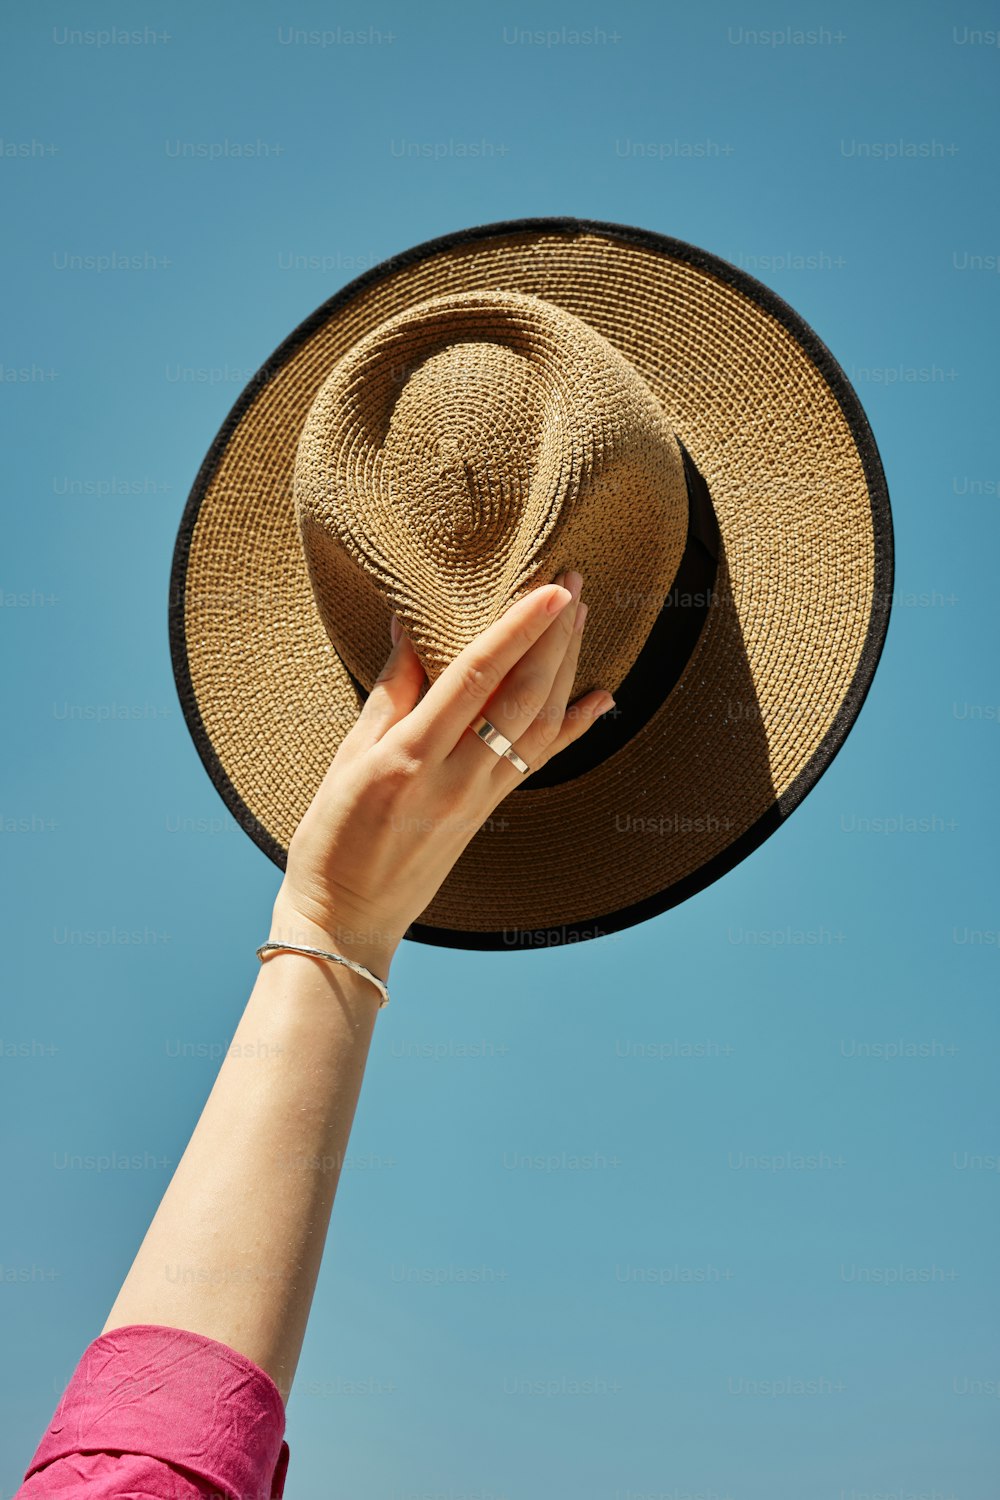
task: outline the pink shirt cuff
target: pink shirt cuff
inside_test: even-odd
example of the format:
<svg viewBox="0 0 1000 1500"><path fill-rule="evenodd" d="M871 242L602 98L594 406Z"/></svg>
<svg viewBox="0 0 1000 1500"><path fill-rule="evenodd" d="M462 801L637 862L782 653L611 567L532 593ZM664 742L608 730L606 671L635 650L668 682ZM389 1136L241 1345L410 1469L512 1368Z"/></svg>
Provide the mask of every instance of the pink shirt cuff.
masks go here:
<svg viewBox="0 0 1000 1500"><path fill-rule="evenodd" d="M140 1455L186 1471L207 1483L215 1494L238 1500L282 1500L288 1461L284 1403L272 1378L251 1359L222 1343L189 1331L149 1323L119 1327L95 1339L86 1349L25 1474L25 1482L12 1500L62 1494L61 1474L66 1471L69 1487L87 1477L94 1481L72 1491L96 1499L119 1494L120 1469L105 1458L95 1460L88 1477L85 1463L72 1455ZM168 1492L199 1495L200 1488Z"/></svg>

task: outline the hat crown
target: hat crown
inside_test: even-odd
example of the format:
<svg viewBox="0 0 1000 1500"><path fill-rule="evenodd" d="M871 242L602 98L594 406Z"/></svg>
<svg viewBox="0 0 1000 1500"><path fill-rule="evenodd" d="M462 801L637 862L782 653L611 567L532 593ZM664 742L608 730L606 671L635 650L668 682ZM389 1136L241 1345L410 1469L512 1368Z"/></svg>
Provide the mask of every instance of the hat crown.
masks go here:
<svg viewBox="0 0 1000 1500"><path fill-rule="evenodd" d="M636 660L672 584L686 544L688 505L682 454L658 401L639 374L611 343L581 319L541 297L485 289L432 297L388 319L360 339L335 366L317 393L300 434L294 472L295 513L316 604L328 637L354 678L369 691L385 661L390 610L398 613L431 680L517 598L570 567L581 571L590 610L572 697L599 685L614 691Z"/></svg>

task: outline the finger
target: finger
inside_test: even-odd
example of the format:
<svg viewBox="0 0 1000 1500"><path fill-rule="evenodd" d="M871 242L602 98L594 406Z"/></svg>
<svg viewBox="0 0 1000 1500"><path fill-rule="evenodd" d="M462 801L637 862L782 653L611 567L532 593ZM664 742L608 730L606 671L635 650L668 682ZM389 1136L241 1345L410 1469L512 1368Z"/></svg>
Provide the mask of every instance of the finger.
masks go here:
<svg viewBox="0 0 1000 1500"><path fill-rule="evenodd" d="M503 731L514 742L521 757L534 767L561 733L567 711L567 703L575 680L587 611L586 602L578 602L575 611L567 608L566 617L573 612L572 630L546 702L521 732L509 733L504 727ZM486 715L494 722L491 710Z"/></svg>
<svg viewBox="0 0 1000 1500"><path fill-rule="evenodd" d="M514 743L538 720L550 699L554 682L572 645L574 624L578 606L576 601L558 615L550 627L521 658L483 708L484 716ZM579 600L583 580L578 573L570 572L557 580L570 589L575 601ZM554 737L561 724L570 684L566 686L562 703L551 726L549 738ZM463 753L467 737L456 748L456 753Z"/></svg>
<svg viewBox="0 0 1000 1500"><path fill-rule="evenodd" d="M483 707L508 674L571 601L570 591L555 584L538 587L512 605L503 615L460 652L435 681L408 718L408 731L418 752L444 758L453 749L470 724L483 712Z"/></svg>
<svg viewBox="0 0 1000 1500"><path fill-rule="evenodd" d="M397 622L395 643L351 731L352 742L368 748L375 744L399 721L409 715L417 702L426 679L424 668L408 636Z"/></svg>
<svg viewBox="0 0 1000 1500"><path fill-rule="evenodd" d="M598 718L615 709L615 702L612 696L602 689L595 689L567 708L560 734L541 754L536 763L529 761L533 769L540 769L570 744L582 737Z"/></svg>
<svg viewBox="0 0 1000 1500"><path fill-rule="evenodd" d="M499 801L503 800L515 786L530 780L530 774L539 770L569 745L581 737L604 713L614 710L614 699L604 689L595 689L567 708L560 731L555 739L529 753L523 739L516 748L530 768L529 774L521 772L505 757L498 757L498 763L491 775L500 790Z"/></svg>
<svg viewBox="0 0 1000 1500"><path fill-rule="evenodd" d="M567 701L575 679L581 640L576 624L585 621L587 607L578 599L582 581L578 575L567 581L578 600L559 616L553 628L528 652L487 705L483 716L508 738L522 759L533 767L562 730ZM448 758L467 778L479 774L504 786L512 785L511 772L517 776L517 767L503 755L482 759L473 735L465 734ZM543 647L550 647L548 666L538 666ZM554 639L558 661L553 671L551 647Z"/></svg>

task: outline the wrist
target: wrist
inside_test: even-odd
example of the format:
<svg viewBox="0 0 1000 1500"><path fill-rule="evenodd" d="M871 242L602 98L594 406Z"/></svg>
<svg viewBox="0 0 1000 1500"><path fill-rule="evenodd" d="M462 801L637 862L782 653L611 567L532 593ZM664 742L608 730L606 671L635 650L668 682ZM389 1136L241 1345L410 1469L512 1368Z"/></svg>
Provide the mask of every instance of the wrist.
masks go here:
<svg viewBox="0 0 1000 1500"><path fill-rule="evenodd" d="M309 946L328 950L362 964L383 981L387 981L396 942L373 926L359 926L335 920L327 914L309 910L304 902L288 895L282 886L275 901L267 940Z"/></svg>

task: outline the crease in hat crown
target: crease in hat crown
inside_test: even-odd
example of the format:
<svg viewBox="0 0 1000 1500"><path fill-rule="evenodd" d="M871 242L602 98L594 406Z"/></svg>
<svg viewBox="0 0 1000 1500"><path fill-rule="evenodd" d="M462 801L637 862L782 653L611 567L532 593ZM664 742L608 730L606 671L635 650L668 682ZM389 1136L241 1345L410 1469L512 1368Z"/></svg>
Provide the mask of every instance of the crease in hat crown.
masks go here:
<svg viewBox="0 0 1000 1500"><path fill-rule="evenodd" d="M573 567L583 575L589 614L571 699L597 686L615 691L643 646L677 574L687 535L688 505L681 452L661 406L638 372L612 344L584 321L549 301L519 292L484 290L434 296L392 316L361 337L329 373L314 399L298 438L293 486L297 525L318 612L332 646L366 692L371 689L389 652L389 613L397 612L431 680L473 639L523 594Z"/></svg>

